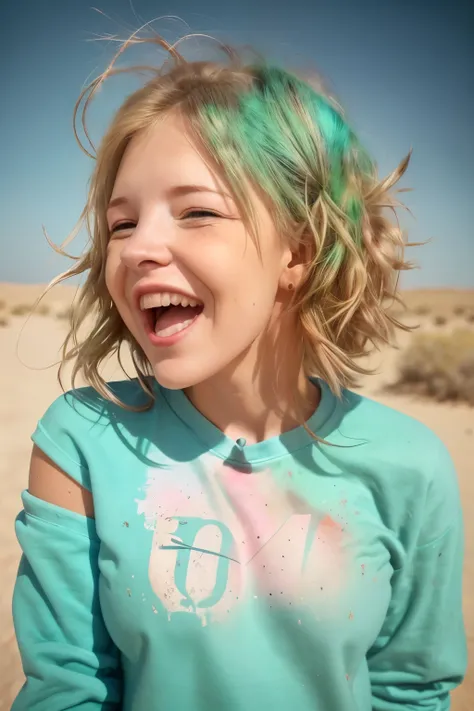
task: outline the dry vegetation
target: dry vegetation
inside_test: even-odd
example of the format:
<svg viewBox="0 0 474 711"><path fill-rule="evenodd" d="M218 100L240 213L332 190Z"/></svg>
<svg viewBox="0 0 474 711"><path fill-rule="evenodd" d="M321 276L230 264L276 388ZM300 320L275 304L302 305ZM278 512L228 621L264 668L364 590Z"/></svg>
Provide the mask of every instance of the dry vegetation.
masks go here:
<svg viewBox="0 0 474 711"><path fill-rule="evenodd" d="M70 308L67 309L59 311L55 314L57 319L62 320L69 320L72 312Z"/></svg>
<svg viewBox="0 0 474 711"><path fill-rule="evenodd" d="M3 300L0 299L0 328L4 328L4 327L8 326L9 322L7 315L4 312L7 306L7 303Z"/></svg>
<svg viewBox="0 0 474 711"><path fill-rule="evenodd" d="M46 304L41 304L36 305L22 304L17 304L11 307L10 312L12 316L24 316L32 314L43 316L48 316L50 313L50 307Z"/></svg>
<svg viewBox="0 0 474 711"><path fill-rule="evenodd" d="M13 306L12 305L10 312L12 316L22 316L30 314L33 308L29 305L23 304L17 304Z"/></svg>
<svg viewBox="0 0 474 711"><path fill-rule="evenodd" d="M474 406L474 291L454 292L446 291L418 292L408 292L403 295L408 310L403 314L396 314L404 321L419 327L410 337L400 339L400 356L394 361L395 377L386 388L393 393L417 395L431 398L439 402L445 401L464 402Z"/></svg>
<svg viewBox="0 0 474 711"><path fill-rule="evenodd" d="M474 330L463 329L445 333L421 333L414 335L410 344L402 353L398 363L399 372L397 381L390 388L402 392L414 393L431 397L439 401L464 401L474 406Z"/></svg>

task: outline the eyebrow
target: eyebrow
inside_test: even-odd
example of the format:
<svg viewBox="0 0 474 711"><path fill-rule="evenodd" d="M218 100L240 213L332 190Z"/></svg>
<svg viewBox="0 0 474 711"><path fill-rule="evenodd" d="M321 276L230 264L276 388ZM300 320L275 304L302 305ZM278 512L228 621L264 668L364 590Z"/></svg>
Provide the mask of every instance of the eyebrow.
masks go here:
<svg viewBox="0 0 474 711"><path fill-rule="evenodd" d="M167 190L168 197L178 197L193 193L202 193L206 192L218 195L232 200L232 196L224 191L216 190L204 185L192 184L187 185L178 185L172 187ZM118 196L110 201L107 210L112 208L129 202L126 196Z"/></svg>

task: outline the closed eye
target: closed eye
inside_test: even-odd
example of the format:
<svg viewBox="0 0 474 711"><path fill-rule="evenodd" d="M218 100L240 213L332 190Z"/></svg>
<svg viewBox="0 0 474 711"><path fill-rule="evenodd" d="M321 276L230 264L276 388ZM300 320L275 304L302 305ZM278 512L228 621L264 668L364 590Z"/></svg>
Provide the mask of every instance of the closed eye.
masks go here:
<svg viewBox="0 0 474 711"><path fill-rule="evenodd" d="M214 217L221 217L219 214L210 210L202 209L195 209L191 210L184 214L182 216L180 219L196 219Z"/></svg>
<svg viewBox="0 0 474 711"><path fill-rule="evenodd" d="M136 225L134 224L136 223L128 222L123 222L116 225L115 225L110 229L109 234L111 236L119 232L134 229Z"/></svg>

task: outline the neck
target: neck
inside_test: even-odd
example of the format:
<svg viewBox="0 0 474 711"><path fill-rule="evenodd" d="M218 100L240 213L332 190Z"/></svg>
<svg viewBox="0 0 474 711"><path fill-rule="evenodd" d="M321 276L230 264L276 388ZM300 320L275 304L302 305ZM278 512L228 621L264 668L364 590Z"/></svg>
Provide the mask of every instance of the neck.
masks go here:
<svg viewBox="0 0 474 711"><path fill-rule="evenodd" d="M296 338L284 338L282 334L278 339L263 339L253 344L238 360L213 377L186 390L186 394L196 408L228 437L235 440L243 437L249 445L281 434L301 425L313 414L319 403L320 392L304 374L301 362L301 352L296 352L294 345Z"/></svg>

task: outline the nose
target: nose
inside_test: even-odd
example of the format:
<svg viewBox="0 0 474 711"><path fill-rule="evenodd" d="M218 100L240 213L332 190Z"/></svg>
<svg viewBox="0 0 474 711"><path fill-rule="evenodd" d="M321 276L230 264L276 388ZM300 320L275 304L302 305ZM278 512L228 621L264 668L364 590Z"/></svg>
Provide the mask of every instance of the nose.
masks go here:
<svg viewBox="0 0 474 711"><path fill-rule="evenodd" d="M161 224L159 225L151 221L147 223L140 221L130 236L125 239L123 247L121 251L121 261L127 268L136 272L141 272L161 266L166 266L170 264L173 258L170 246L171 236L169 228Z"/></svg>

